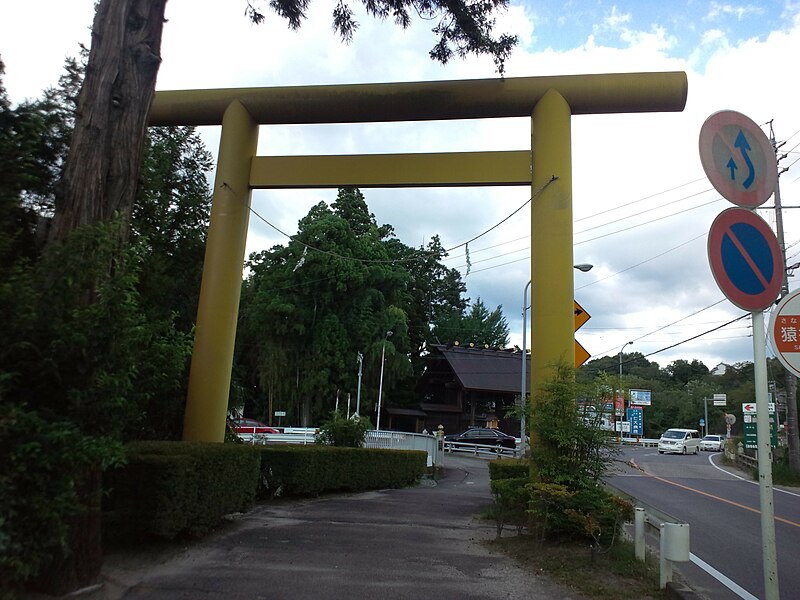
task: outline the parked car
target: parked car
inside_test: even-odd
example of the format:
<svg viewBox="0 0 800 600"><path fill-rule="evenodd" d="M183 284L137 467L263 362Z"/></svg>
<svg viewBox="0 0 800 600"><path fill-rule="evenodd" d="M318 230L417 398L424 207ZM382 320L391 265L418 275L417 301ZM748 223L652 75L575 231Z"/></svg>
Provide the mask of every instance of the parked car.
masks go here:
<svg viewBox="0 0 800 600"><path fill-rule="evenodd" d="M711 434L703 437L700 443L700 451L720 451L724 450L725 442L725 437L721 435Z"/></svg>
<svg viewBox="0 0 800 600"><path fill-rule="evenodd" d="M267 438L267 434L277 434L281 431L254 419L246 418L235 418L229 420L229 427L238 437L244 441L255 443L265 442Z"/></svg>
<svg viewBox="0 0 800 600"><path fill-rule="evenodd" d="M665 431L662 435L658 443L658 452L662 454L666 452L671 453L679 453L686 454L691 453L698 454L700 443L700 437L697 430L691 429L672 428Z"/></svg>
<svg viewBox="0 0 800 600"><path fill-rule="evenodd" d="M458 434L445 435L445 441L461 443L475 444L495 446L501 446L512 449L516 448L516 438L505 433L497 429L474 427Z"/></svg>

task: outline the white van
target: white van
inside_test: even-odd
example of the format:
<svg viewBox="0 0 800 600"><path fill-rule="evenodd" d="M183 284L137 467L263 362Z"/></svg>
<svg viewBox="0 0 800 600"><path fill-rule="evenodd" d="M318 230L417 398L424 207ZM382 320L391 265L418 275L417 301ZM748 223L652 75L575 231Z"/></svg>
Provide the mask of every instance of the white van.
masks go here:
<svg viewBox="0 0 800 600"><path fill-rule="evenodd" d="M671 453L679 453L686 454L691 453L698 454L701 439L698 431L693 429L688 429L672 428L663 433L658 443L658 452L662 454L666 452Z"/></svg>

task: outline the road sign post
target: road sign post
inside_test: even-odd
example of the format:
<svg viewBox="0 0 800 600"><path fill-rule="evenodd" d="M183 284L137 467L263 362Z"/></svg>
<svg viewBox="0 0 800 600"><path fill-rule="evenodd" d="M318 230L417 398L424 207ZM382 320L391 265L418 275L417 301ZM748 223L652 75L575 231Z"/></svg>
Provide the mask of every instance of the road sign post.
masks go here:
<svg viewBox="0 0 800 600"><path fill-rule="evenodd" d="M785 268L783 254L773 231L765 221L749 210L734 208L722 212L712 224L708 240L708 254L712 272L719 287L732 303L751 313L753 335L754 371L759 459L758 463L762 541L762 557L766 600L778 600L780 596L777 575L772 477L772 456L770 448L767 402L766 345L763 311L777 299L783 282ZM699 143L701 163L711 183L726 199L740 207L755 208L764 203L772 194L777 184L777 163L772 146L759 126L746 116L733 111L721 111L710 116L701 128Z"/></svg>

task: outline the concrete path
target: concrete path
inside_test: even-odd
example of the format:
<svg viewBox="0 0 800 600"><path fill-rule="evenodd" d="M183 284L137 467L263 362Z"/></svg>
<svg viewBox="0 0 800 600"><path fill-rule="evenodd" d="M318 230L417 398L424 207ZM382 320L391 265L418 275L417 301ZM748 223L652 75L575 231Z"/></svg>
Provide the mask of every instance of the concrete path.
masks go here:
<svg viewBox="0 0 800 600"><path fill-rule="evenodd" d="M425 598L469 600L488 599L582 599L581 595L521 569L510 558L490 551L481 541L495 537L495 524L475 518L491 501L486 460L448 455L445 459L445 474L435 485L431 482L412 489L388 490L299 501L282 501L260 505L214 534L183 548L172 546L145 554L128 552L109 555L104 568L102 589L84 596L92 600L140 599L157 600L193 599L307 600L405 600Z"/></svg>

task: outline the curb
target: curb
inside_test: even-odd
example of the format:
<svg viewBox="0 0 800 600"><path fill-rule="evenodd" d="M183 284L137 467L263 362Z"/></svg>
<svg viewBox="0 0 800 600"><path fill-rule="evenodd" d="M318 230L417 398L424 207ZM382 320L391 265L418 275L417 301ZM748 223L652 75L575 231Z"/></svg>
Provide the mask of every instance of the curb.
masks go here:
<svg viewBox="0 0 800 600"><path fill-rule="evenodd" d="M702 597L693 590L683 584L672 582L667 582L665 590L666 590L666 596L671 599L676 600L698 600Z"/></svg>

